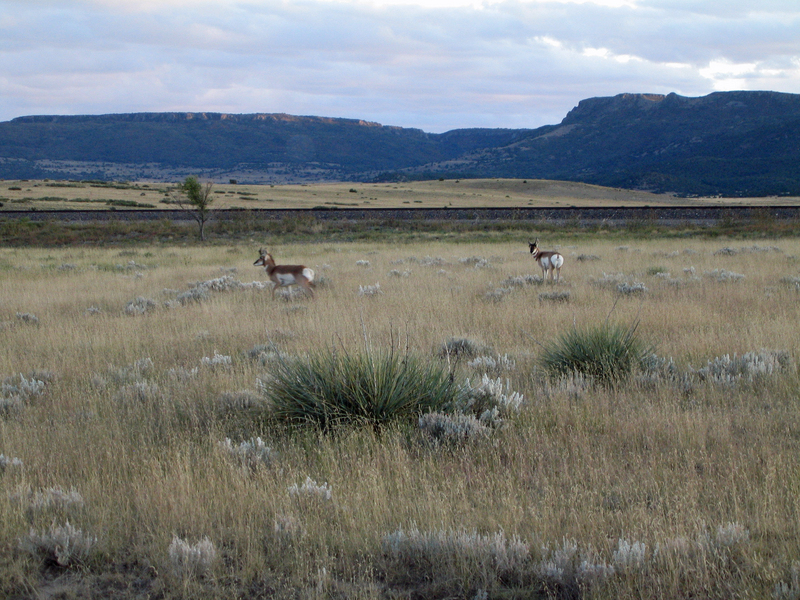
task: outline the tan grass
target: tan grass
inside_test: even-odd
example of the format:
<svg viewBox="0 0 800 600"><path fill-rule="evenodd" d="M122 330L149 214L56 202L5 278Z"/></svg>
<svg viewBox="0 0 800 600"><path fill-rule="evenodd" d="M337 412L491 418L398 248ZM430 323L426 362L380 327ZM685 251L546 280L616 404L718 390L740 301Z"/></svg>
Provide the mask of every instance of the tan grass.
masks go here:
<svg viewBox="0 0 800 600"><path fill-rule="evenodd" d="M664 206L687 205L691 206L738 205L797 205L797 197L733 198L677 198L671 195L604 187L580 183L546 180L499 179L457 180L430 181L395 183L330 183L299 185L248 185L214 184L212 208L311 208L319 206L331 208L399 208L547 207L598 206ZM65 209L109 209L117 201L116 210L126 209L119 202L134 202L160 209L179 208L176 204L163 202L174 198L176 185L152 182L135 182L111 185L98 185L87 182L19 181L0 181L0 197L5 209L27 210L34 207L40 210Z"/></svg>
<svg viewBox="0 0 800 600"><path fill-rule="evenodd" d="M767 349L788 351L795 362L800 350L800 295L781 278L799 276L800 242L793 240L746 242L692 241L678 248L673 241L579 242L559 247L556 239L542 242L564 253L563 284L519 285L495 303L485 296L511 277L541 273L523 244L310 244L270 248L278 263L305 263L325 279L313 300L271 300L269 290L245 289L214 293L203 302L168 308L163 303L195 283L229 274L243 282L267 279L253 264L258 245L208 248L153 247L122 254L117 250L0 249L2 296L0 311L0 377L46 370L56 374L43 393L0 419L0 453L19 458L25 467L0 472L0 545L15 549L24 536L65 521L98 540L83 577L113 570L111 564L148 564L149 586L173 597L219 595L268 587L280 596L337 594L365 598L392 595L380 582L397 581L381 549L383 537L396 531L497 533L526 542L535 561L570 539L611 563L620 539L668 549L634 576L609 580L591 592L601 597L729 596L732 591L763 598L789 576L800 551L797 518L800 477L798 383L794 369L765 381L731 388L697 384L692 395L675 385L590 390L574 395L545 385L534 370L541 344L574 325L639 321L638 333L683 369L702 367L715 356ZM525 398L522 411L489 439L455 450L419 445L410 431L349 431L335 437L310 431L290 434L219 403L225 392L255 391L270 367L246 356L259 343L293 355L329 347L358 351L394 346L435 358L450 337L467 337L515 360L516 368L504 374ZM218 557L203 578L178 582L168 577L170 543L176 536L193 544L208 537ZM699 538L730 522L746 528L750 538L725 559L697 558ZM16 492L35 493L51 488L77 491L85 502L79 509L31 512L11 499ZM219 445L227 436L234 444L259 436L276 452L269 464L242 470ZM40 566L32 557L19 557L0 566L0 583L8 593L40 585ZM624 296L595 283L606 273L646 284L644 297ZM331 500L299 497L288 490L310 479L330 485ZM140 295L158 304L144 315L126 315L125 304ZM429 582L405 582L394 592L438 594ZM724 283L704 275L718 268L745 275L740 281ZM232 357L230 368L209 368L201 360L216 353ZM570 302L540 303L540 292L570 291ZM465 588L437 588L440 595L475 596L464 573ZM184 381L169 376L169 369L198 367L197 375ZM141 398L122 388L138 381L150 386ZM141 377L131 365L149 357L153 370ZM378 283L383 294L359 297L359 287ZM17 312L36 315L37 325L16 318ZM490 266L476 269L472 257L485 258ZM481 377L460 362L461 376ZM670 272L671 278L651 274L657 266ZM601 260L577 261L580 254L598 256ZM411 272L407 277L390 276L392 269ZM714 254L727 244L736 254ZM131 260L148 268L125 268Z"/></svg>

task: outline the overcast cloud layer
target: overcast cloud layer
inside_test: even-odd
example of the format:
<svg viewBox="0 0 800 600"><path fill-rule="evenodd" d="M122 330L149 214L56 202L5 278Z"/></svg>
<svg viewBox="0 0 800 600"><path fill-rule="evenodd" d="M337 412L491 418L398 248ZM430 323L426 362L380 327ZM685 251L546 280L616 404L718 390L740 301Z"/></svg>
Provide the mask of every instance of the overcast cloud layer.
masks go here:
<svg viewBox="0 0 800 600"><path fill-rule="evenodd" d="M0 0L0 121L31 114L88 114L177 111L248 113L261 112L355 118L435 132L467 127L530 128L559 122L581 99L623 93L676 93L693 97L726 90L766 90L800 93L800 3L796 0L695 0L499 1L435 0L431 2L300 0Z"/></svg>

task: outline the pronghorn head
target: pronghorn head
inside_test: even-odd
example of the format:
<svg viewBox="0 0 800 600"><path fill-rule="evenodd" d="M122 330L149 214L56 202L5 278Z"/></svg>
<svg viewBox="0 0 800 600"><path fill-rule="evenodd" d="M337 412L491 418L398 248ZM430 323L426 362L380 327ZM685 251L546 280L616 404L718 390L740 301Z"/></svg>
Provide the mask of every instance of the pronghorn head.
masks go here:
<svg viewBox="0 0 800 600"><path fill-rule="evenodd" d="M271 259L271 255L263 248L259 250L259 258L254 262L254 266L266 266L269 259Z"/></svg>
<svg viewBox="0 0 800 600"><path fill-rule="evenodd" d="M531 254L535 254L538 249L538 238L533 242L529 242L529 246L530 252Z"/></svg>

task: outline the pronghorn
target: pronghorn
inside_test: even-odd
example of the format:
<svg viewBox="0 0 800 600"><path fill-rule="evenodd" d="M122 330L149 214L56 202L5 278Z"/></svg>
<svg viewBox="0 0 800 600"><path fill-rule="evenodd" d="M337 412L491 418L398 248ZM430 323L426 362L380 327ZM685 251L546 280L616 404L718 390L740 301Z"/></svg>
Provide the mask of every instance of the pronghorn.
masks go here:
<svg viewBox="0 0 800 600"><path fill-rule="evenodd" d="M264 266L267 275L274 284L272 291L273 298L278 287L285 287L297 284L303 287L306 292L313 298L314 294L311 285L314 279L314 271L303 265L276 265L272 255L262 248L259 252L259 257L254 263L255 266Z"/></svg>
<svg viewBox="0 0 800 600"><path fill-rule="evenodd" d="M560 270L564 262L564 258L560 253L553 251L540 251L538 244L538 237L533 243L529 242L530 252L539 265L543 272L543 279L546 280L549 273L551 280L555 275L555 281L558 282L560 277Z"/></svg>

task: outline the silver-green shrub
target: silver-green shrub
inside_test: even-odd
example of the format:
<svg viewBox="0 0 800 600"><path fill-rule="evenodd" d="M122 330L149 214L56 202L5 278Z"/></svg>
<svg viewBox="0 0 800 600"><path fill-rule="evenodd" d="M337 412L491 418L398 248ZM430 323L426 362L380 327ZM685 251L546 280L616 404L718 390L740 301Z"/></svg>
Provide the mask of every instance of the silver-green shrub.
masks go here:
<svg viewBox="0 0 800 600"><path fill-rule="evenodd" d="M500 283L500 286L505 287L522 287L532 285L542 285L544 282L543 278L539 275L525 274L527 275L513 276L508 278Z"/></svg>
<svg viewBox="0 0 800 600"><path fill-rule="evenodd" d="M730 522L726 524L718 526L716 530L716 534L713 539L715 548L720 549L743 545L749 543L750 539L750 535L749 530L739 523L735 522Z"/></svg>
<svg viewBox="0 0 800 600"><path fill-rule="evenodd" d="M36 558L43 560L46 564L50 564L68 568L81 566L88 561L97 543L97 537L86 534L74 527L68 521L63 525L58 525L54 522L47 531L38 534L33 528L27 537L20 539L19 545L20 549Z"/></svg>
<svg viewBox="0 0 800 600"><path fill-rule="evenodd" d="M617 293L624 296L643 295L647 293L648 289L643 283L634 281L632 282L620 282L616 287Z"/></svg>
<svg viewBox="0 0 800 600"><path fill-rule="evenodd" d="M364 297L368 297L383 294L379 282L374 285L369 285L363 286L359 285L358 295Z"/></svg>
<svg viewBox="0 0 800 600"><path fill-rule="evenodd" d="M16 318L24 323L31 325L39 325L39 319L37 316L30 313L26 313L16 312Z"/></svg>
<svg viewBox="0 0 800 600"><path fill-rule="evenodd" d="M491 351L486 345L478 341L469 338L457 337L451 337L441 346L438 353L440 357L461 358L473 358L477 356Z"/></svg>
<svg viewBox="0 0 800 600"><path fill-rule="evenodd" d="M195 378L198 375L199 371L198 367L187 368L179 365L178 367L170 368L167 374L169 378L179 382L185 382Z"/></svg>
<svg viewBox="0 0 800 600"><path fill-rule="evenodd" d="M568 303L571 299L571 293L568 291L556 291L552 292L545 292L538 294L538 298L540 302L563 303Z"/></svg>
<svg viewBox="0 0 800 600"><path fill-rule="evenodd" d="M459 412L468 413L484 418L486 411L492 411L496 409L501 416L506 417L519 412L521 406L524 400L524 396L511 390L510 382L507 378L505 382L499 377L495 379L490 378L487 374L483 374L481 380L474 385L468 378L462 388L462 396L460 402L456 407Z"/></svg>
<svg viewBox="0 0 800 600"><path fill-rule="evenodd" d="M173 572L179 579L185 580L204 576L212 567L216 559L216 548L209 538L205 537L193 546L178 536L174 536L168 550L168 554Z"/></svg>
<svg viewBox="0 0 800 600"><path fill-rule="evenodd" d="M414 258L415 259L408 259L412 261L412 262L417 261L420 265L429 267L436 266L441 266L447 264L447 261L440 257L435 257L427 256L418 261Z"/></svg>
<svg viewBox="0 0 800 600"><path fill-rule="evenodd" d="M462 264L476 269L489 268L493 267L490 260L483 257L474 256L470 257L459 258L459 262Z"/></svg>
<svg viewBox="0 0 800 600"><path fill-rule="evenodd" d="M26 401L42 394L45 387L45 381L36 378L34 374L30 374L27 378L24 374L20 373L15 376L7 377L0 385L0 395L9 397L12 396L17 396Z"/></svg>
<svg viewBox="0 0 800 600"><path fill-rule="evenodd" d="M154 300L141 296L139 296L127 303L124 310L126 314L133 315L142 315L155 308L156 308L157 304Z"/></svg>
<svg viewBox="0 0 800 600"><path fill-rule="evenodd" d="M650 353L641 358L639 366L641 370L636 375L635 379L636 383L643 386L652 388L661 383L677 381L681 375L671 356L670 358L660 356L655 353Z"/></svg>
<svg viewBox="0 0 800 600"><path fill-rule="evenodd" d="M192 303L198 303L207 300L210 296L208 287L197 285L185 291L178 294L175 299L179 304L184 305Z"/></svg>
<svg viewBox="0 0 800 600"><path fill-rule="evenodd" d="M701 368L696 371L697 376L703 381L709 381L717 384L734 385L742 381L750 383L776 374L786 369L791 363L790 355L784 351L774 351L762 349L758 352L748 352L740 356L735 353L731 356L726 355L709 360L706 366Z"/></svg>
<svg viewBox="0 0 800 600"><path fill-rule="evenodd" d="M221 448L227 455L241 466L251 470L255 470L262 466L269 466L274 458L274 453L272 449L264 443L260 437L256 437L241 442L238 446L234 445L228 437L223 442L219 442Z"/></svg>
<svg viewBox="0 0 800 600"><path fill-rule="evenodd" d="M779 581L775 586L773 593L773 600L800 600L800 563L794 562L791 567L788 581Z"/></svg>
<svg viewBox="0 0 800 600"><path fill-rule="evenodd" d="M507 354L502 355L497 355L493 356L485 355L476 357L466 363L469 368L480 372L498 374L502 372L515 370L516 363L513 359L509 359Z"/></svg>
<svg viewBox="0 0 800 600"><path fill-rule="evenodd" d="M140 382L153 375L155 368L154 362L148 356L124 367L110 370L106 375L95 375L96 387L105 387L107 380L118 385L131 384L129 383Z"/></svg>
<svg viewBox="0 0 800 600"><path fill-rule="evenodd" d="M250 355L253 359L257 360L260 365L265 367L269 367L285 361L291 360L292 356L275 348L273 346L272 349L261 351L257 356Z"/></svg>
<svg viewBox="0 0 800 600"><path fill-rule="evenodd" d="M14 457L8 457L4 454L0 454L0 475L8 470L20 469L24 466L22 461L18 458Z"/></svg>
<svg viewBox="0 0 800 600"><path fill-rule="evenodd" d="M556 394L565 394L572 399L580 399L593 388L594 382L592 378L581 372L573 371L553 380L548 380L544 382L544 391L549 396Z"/></svg>
<svg viewBox="0 0 800 600"><path fill-rule="evenodd" d="M510 287L500 287L488 291L483 294L483 299L488 302L499 302L503 300L505 296L506 296L514 292L514 288Z"/></svg>
<svg viewBox="0 0 800 600"><path fill-rule="evenodd" d="M596 287L604 289L614 289L620 283L626 281L625 275L621 273L614 273L608 274L603 272L602 277L590 280L590 283Z"/></svg>
<svg viewBox="0 0 800 600"><path fill-rule="evenodd" d="M647 294L647 288L643 283L632 280L621 273L615 273L609 274L603 273L602 277L596 279L592 279L591 282L594 286L604 289L613 289L620 295L626 296L639 295Z"/></svg>
<svg viewBox="0 0 800 600"><path fill-rule="evenodd" d="M277 538L281 541L290 541L303 536L306 532L305 528L301 524L298 519L292 516L282 515L277 515L273 523L273 530Z"/></svg>
<svg viewBox="0 0 800 600"><path fill-rule="evenodd" d="M642 571L646 563L647 553L646 555L647 548L645 544L637 541L631 542L625 539L619 538L617 548L612 555L612 563L615 569L621 573L634 573Z"/></svg>
<svg viewBox="0 0 800 600"><path fill-rule="evenodd" d="M332 498L332 490L328 483L319 484L310 477L306 477L305 482L301 485L294 484L288 487L289 495L303 501L307 499L313 500L330 501Z"/></svg>
<svg viewBox="0 0 800 600"><path fill-rule="evenodd" d="M530 554L527 545L516 537L508 539L502 531L486 535L480 534L475 531L440 531L421 532L415 527L408 530L401 529L384 535L382 539L382 550L385 562L386 577L391 583L407 581L433 581L454 587L449 592L452 597L474 597L482 590L490 590L506 579L521 579L530 566Z"/></svg>
<svg viewBox="0 0 800 600"><path fill-rule="evenodd" d="M10 495L10 500L14 503L23 506L26 514L30 518L46 512L53 513L63 513L81 510L85 504L82 496L76 489L65 490L57 486L35 491L31 490L23 491L18 491Z"/></svg>
<svg viewBox="0 0 800 600"><path fill-rule="evenodd" d="M745 275L725 270L726 269L715 269L712 271L703 273L705 277L722 283L737 282L745 278Z"/></svg>
<svg viewBox="0 0 800 600"><path fill-rule="evenodd" d="M229 356L220 354L215 351L213 357L205 357L201 358L201 364L208 367L215 368L229 368L232 364L232 358Z"/></svg>
<svg viewBox="0 0 800 600"><path fill-rule="evenodd" d="M477 440L485 439L490 436L493 430L473 415L461 414L447 414L432 412L421 416L418 421L418 426L424 440L437 446L458 447Z"/></svg>
<svg viewBox="0 0 800 600"><path fill-rule="evenodd" d="M202 302L209 299L212 293L250 289L265 290L269 284L259 281L253 281L248 283L244 283L236 279L230 275L226 275L221 277L194 283L185 291L178 293L175 297L175 301L182 305Z"/></svg>
<svg viewBox="0 0 800 600"><path fill-rule="evenodd" d="M163 399L163 394L158 384L152 382L142 381L136 381L136 382L124 385L119 389L113 399L120 404L129 406L135 404L145 404L157 402Z"/></svg>
<svg viewBox="0 0 800 600"><path fill-rule="evenodd" d="M598 557L594 551L590 548L580 551L576 541L564 538L561 545L553 548L546 546L541 549L541 559L535 566L535 571L538 577L551 589L559 589L569 596L569 592L601 583L616 573L614 567Z"/></svg>
<svg viewBox="0 0 800 600"><path fill-rule="evenodd" d="M50 371L33 371L26 376L21 373L5 378L0 384L0 415L20 411L27 403L43 394L46 386L55 377Z"/></svg>

